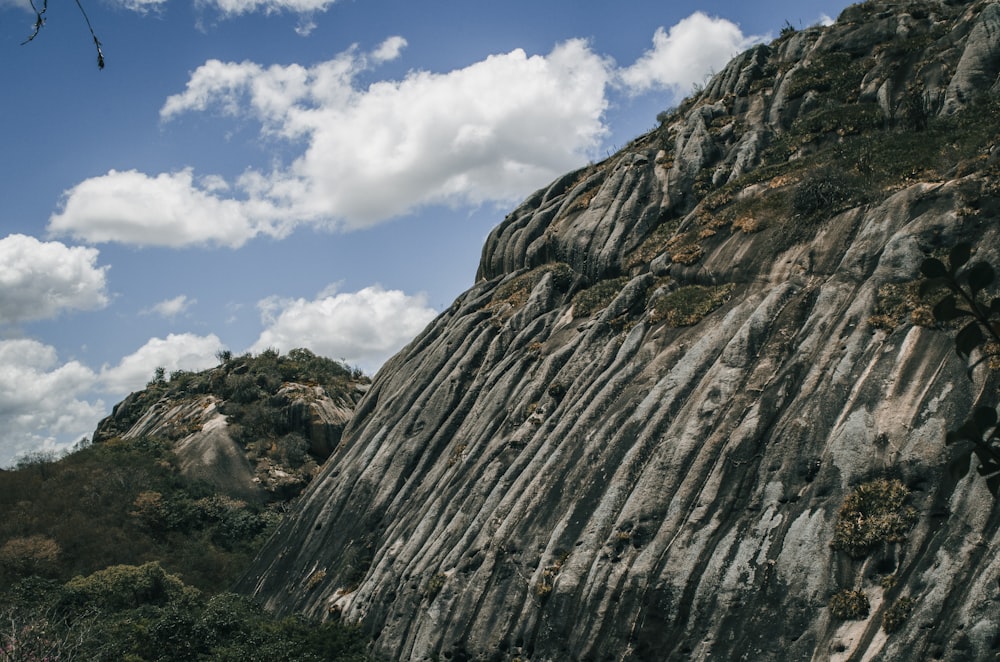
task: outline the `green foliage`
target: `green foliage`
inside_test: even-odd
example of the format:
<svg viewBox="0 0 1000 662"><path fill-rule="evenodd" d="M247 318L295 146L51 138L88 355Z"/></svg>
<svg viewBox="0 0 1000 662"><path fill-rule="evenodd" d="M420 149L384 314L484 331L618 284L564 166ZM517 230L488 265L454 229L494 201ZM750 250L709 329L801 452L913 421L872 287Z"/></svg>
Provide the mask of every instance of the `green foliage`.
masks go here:
<svg viewBox="0 0 1000 662"><path fill-rule="evenodd" d="M140 566L122 565L111 566L87 576L77 576L65 584L64 605L107 611L118 611L137 608L143 605L162 605L180 598L184 593L186 586L177 576L166 573L158 562L150 562Z"/></svg>
<svg viewBox="0 0 1000 662"><path fill-rule="evenodd" d="M956 351L961 360L968 360L976 349L984 349L991 367L997 367L995 353L1000 344L1000 297L988 297L987 292L995 282L995 272L992 266L982 261L971 262L972 246L967 243L959 243L950 251L947 264L936 258L926 258L921 265L921 272L926 279L921 286L923 292L945 289L948 293L933 307L933 317L940 323L946 324L960 321L964 323L954 337ZM969 472L971 455L975 454L980 464L978 472L986 478L987 487L995 498L1000 498L1000 423L994 406L982 405L974 410L970 418L957 429L948 432L944 443L955 448L948 466L948 481L952 486Z"/></svg>
<svg viewBox="0 0 1000 662"><path fill-rule="evenodd" d="M572 300L574 317L586 317L606 308L628 282L628 277L622 277L599 281L592 286L575 294Z"/></svg>
<svg viewBox="0 0 1000 662"><path fill-rule="evenodd" d="M174 371L167 381L159 368L145 390L133 394L115 410L115 416L104 420L94 436L94 441L99 443L122 435L130 429L147 410L164 397L180 403L188 396L211 394L227 402L224 412L245 434L245 444L260 436L278 437L287 432L284 420L274 412L283 404L273 398L286 381L322 386L330 397L348 396L356 386L371 381L359 370L300 348L281 356L275 349L268 349L255 356L249 353L235 357L228 351L219 352L220 366L200 372Z"/></svg>
<svg viewBox="0 0 1000 662"><path fill-rule="evenodd" d="M729 300L735 288L734 283L715 286L693 285L681 287L653 300L649 317L652 323L664 322L669 327L678 327L694 325L711 312Z"/></svg>
<svg viewBox="0 0 1000 662"><path fill-rule="evenodd" d="M0 566L5 576L27 576L31 575L46 576L54 575L57 570L61 550L57 542L51 538L43 535L34 534L26 536L9 538L0 548Z"/></svg>
<svg viewBox="0 0 1000 662"><path fill-rule="evenodd" d="M130 513L153 535L160 538L169 532L192 534L196 532L206 532L212 543L225 550L237 550L255 541L274 526L279 518L275 511L251 506L248 502L219 494L197 498L182 490L165 496L155 491L144 491L139 494L133 503L134 508Z"/></svg>
<svg viewBox="0 0 1000 662"><path fill-rule="evenodd" d="M46 660L69 659L179 662L193 660L326 661L360 662L365 659L366 640L357 628L336 622L316 623L294 616L276 619L249 598L229 593L208 597L151 563L140 566L115 566L88 576L77 577L64 585L25 580L0 591L5 627L0 635L0 660Z"/></svg>
<svg viewBox="0 0 1000 662"><path fill-rule="evenodd" d="M904 541L906 532L916 523L917 515L914 509L905 505L909 491L899 480L882 478L859 485L845 500L840 509L831 548L845 551L853 557L862 558L882 544Z"/></svg>
<svg viewBox="0 0 1000 662"><path fill-rule="evenodd" d="M803 178L796 188L792 198L792 209L796 215L808 219L814 219L818 217L828 217L842 205L853 197L856 187L846 176L832 168L811 171Z"/></svg>
<svg viewBox="0 0 1000 662"><path fill-rule="evenodd" d="M843 102L856 99L864 76L871 63L858 60L848 53L835 51L825 51L794 72L787 86L788 99L794 99L802 96L807 92L812 91L823 93L824 99L832 99Z"/></svg>
<svg viewBox="0 0 1000 662"><path fill-rule="evenodd" d="M231 499L181 475L168 443L158 439L140 438L131 440L116 439L89 446L60 459L27 464L15 470L0 472L0 586L33 574L65 580L77 575L87 575L110 565L139 564L158 559L166 570L203 589L214 592L232 583L279 519L279 511L262 503Z"/></svg>
<svg viewBox="0 0 1000 662"><path fill-rule="evenodd" d="M883 616L882 623L882 627L885 632L890 633L898 631L903 625L908 618L913 609L915 603L914 600L908 597L902 597L886 610Z"/></svg>
<svg viewBox="0 0 1000 662"><path fill-rule="evenodd" d="M839 620L862 620L868 617L870 610L870 603L865 593L860 590L842 590L831 597L828 604L831 616Z"/></svg>

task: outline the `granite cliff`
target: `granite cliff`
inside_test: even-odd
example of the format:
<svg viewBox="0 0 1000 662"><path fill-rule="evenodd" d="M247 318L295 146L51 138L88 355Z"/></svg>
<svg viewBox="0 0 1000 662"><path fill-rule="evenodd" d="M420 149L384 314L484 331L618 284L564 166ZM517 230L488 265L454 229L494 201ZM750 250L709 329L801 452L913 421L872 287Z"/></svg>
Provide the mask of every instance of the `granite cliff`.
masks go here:
<svg viewBox="0 0 1000 662"><path fill-rule="evenodd" d="M942 440L976 402L996 396L997 378L979 355L961 361L918 290L920 262L964 240L975 243L978 258L999 265L1000 2L874 2L851 6L832 26L784 31L778 40L742 53L678 109L661 114L659 127L605 161L567 175L531 196L499 224L485 243L476 283L376 375L332 455L240 584L276 610L361 622L379 655L400 660L983 659L1000 651L998 511L982 479L972 472L955 485L943 479L950 452Z"/></svg>

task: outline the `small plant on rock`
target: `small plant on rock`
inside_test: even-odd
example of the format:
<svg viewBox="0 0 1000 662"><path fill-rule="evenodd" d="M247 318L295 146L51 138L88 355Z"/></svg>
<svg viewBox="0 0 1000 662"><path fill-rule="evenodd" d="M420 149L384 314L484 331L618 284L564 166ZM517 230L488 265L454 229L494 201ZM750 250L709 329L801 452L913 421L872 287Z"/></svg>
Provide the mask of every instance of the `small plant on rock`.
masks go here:
<svg viewBox="0 0 1000 662"><path fill-rule="evenodd" d="M903 542L905 534L917 520L916 510L904 504L910 491L898 480L884 478L861 484L845 500L840 510L831 547L845 551L853 557L861 559L876 547L884 543Z"/></svg>
<svg viewBox="0 0 1000 662"><path fill-rule="evenodd" d="M424 594L428 601L433 601L441 590L447 580L447 575L443 573L438 573L429 579L425 585L424 590Z"/></svg>
<svg viewBox="0 0 1000 662"><path fill-rule="evenodd" d="M882 627L886 633L891 633L898 631L906 621L913 609L915 601L908 597L903 597L894 603L885 613L882 620Z"/></svg>
<svg viewBox="0 0 1000 662"><path fill-rule="evenodd" d="M831 615L835 618L841 620L862 620L868 617L870 610L870 603L865 593L860 590L842 590L831 597L828 605Z"/></svg>

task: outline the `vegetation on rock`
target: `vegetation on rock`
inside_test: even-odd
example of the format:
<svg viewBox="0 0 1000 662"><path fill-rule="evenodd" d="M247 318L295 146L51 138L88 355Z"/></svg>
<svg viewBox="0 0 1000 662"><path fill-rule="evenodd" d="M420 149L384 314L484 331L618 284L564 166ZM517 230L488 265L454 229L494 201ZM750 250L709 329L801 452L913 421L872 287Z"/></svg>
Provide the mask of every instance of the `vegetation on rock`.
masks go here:
<svg viewBox="0 0 1000 662"><path fill-rule="evenodd" d="M856 558L862 558L882 544L904 541L906 532L915 524L917 516L913 508L905 505L909 491L899 480L882 478L859 485L845 500L839 511L832 547L846 552Z"/></svg>
<svg viewBox="0 0 1000 662"><path fill-rule="evenodd" d="M715 286L687 285L651 299L649 320L653 323L663 322L669 327L693 326L729 299L735 288L734 283Z"/></svg>
<svg viewBox="0 0 1000 662"><path fill-rule="evenodd" d="M828 607L832 616L840 620L861 620L867 618L870 613L870 603L866 594L859 590L844 590L834 594L829 600Z"/></svg>
<svg viewBox="0 0 1000 662"><path fill-rule="evenodd" d="M914 607L915 601L908 597L902 597L886 610L882 619L882 626L886 633L892 633L900 630L908 618Z"/></svg>

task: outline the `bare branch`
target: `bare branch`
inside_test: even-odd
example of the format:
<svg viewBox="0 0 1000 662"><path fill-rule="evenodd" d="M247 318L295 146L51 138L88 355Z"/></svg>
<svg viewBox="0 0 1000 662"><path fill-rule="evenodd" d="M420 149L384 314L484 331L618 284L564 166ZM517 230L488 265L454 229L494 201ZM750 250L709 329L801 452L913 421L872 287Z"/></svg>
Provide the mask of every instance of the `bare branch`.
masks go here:
<svg viewBox="0 0 1000 662"><path fill-rule="evenodd" d="M104 70L105 62L102 45L95 32L88 16L80 0L74 0L84 18L93 40L97 53L97 59L98 69ZM34 24L32 34L20 45L24 45L34 40L37 36L45 23L45 16L47 9L48 0L43 0L42 9L38 10L33 0L29 0L32 9L36 15L36 20Z"/></svg>

